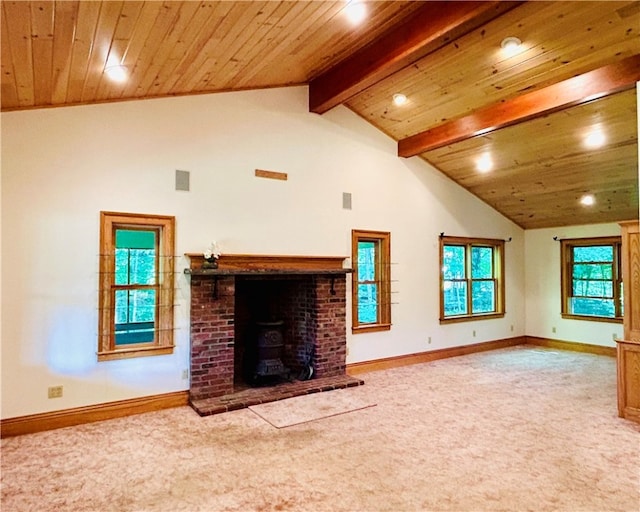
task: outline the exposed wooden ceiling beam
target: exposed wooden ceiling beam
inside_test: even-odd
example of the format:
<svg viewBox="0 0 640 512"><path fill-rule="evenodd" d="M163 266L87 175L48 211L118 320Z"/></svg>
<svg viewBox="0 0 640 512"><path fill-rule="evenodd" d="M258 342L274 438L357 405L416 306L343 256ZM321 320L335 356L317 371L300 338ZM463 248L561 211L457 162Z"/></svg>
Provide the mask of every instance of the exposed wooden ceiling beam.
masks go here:
<svg viewBox="0 0 640 512"><path fill-rule="evenodd" d="M395 28L374 42L312 80L309 85L309 111L321 114L340 104L416 60L434 51L522 3L518 2L488 1L472 2L428 1L400 26Z"/></svg>
<svg viewBox="0 0 640 512"><path fill-rule="evenodd" d="M599 98L635 87L636 82L640 81L640 55L634 55L618 62L571 78L536 91L524 94L515 98L480 109L469 115L445 123L436 127L398 141L398 156L410 157L476 136L482 135L509 126Z"/></svg>

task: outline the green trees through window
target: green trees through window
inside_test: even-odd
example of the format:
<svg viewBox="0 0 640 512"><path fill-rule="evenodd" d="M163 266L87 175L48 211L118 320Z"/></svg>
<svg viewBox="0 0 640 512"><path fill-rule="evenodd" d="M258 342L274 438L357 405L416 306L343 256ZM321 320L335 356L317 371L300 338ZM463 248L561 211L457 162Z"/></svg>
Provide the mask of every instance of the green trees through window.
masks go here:
<svg viewBox="0 0 640 512"><path fill-rule="evenodd" d="M620 272L620 237L613 238L561 240L562 272L563 316L591 317L605 319L620 319L622 315L622 282Z"/></svg>
<svg viewBox="0 0 640 512"><path fill-rule="evenodd" d="M115 261L115 345L152 342L154 337L157 296L157 274L156 255L157 231L117 229L115 235L116 242Z"/></svg>
<svg viewBox="0 0 640 512"><path fill-rule="evenodd" d="M174 240L175 218L171 216L108 212L100 212L100 246L98 356L98 361L144 356L169 354L173 352Z"/></svg>
<svg viewBox="0 0 640 512"><path fill-rule="evenodd" d="M376 247L375 242L369 241L362 241L358 243L358 263L357 267L358 277L358 322L362 324L372 323L376 323L378 319L378 307L377 309L379 285L376 280Z"/></svg>
<svg viewBox="0 0 640 512"><path fill-rule="evenodd" d="M494 277L494 247L481 247L471 246L471 271L472 293L472 313L487 313L496 311L496 289L497 283Z"/></svg>
<svg viewBox="0 0 640 512"><path fill-rule="evenodd" d="M464 246L445 245L443 251L442 271L444 280L443 295L445 316L454 316L467 314L468 310L468 283L466 279L466 250Z"/></svg>
<svg viewBox="0 0 640 512"><path fill-rule="evenodd" d="M504 242L500 240L470 239L454 237L441 237L441 320L452 319L458 320L483 315L504 314L504 302L503 289L502 264Z"/></svg>
<svg viewBox="0 0 640 512"><path fill-rule="evenodd" d="M352 285L353 314L353 332L362 332L366 330L377 330L390 329L390 272L389 268L390 242L390 233L386 232L352 230L352 260L354 264L354 269Z"/></svg>

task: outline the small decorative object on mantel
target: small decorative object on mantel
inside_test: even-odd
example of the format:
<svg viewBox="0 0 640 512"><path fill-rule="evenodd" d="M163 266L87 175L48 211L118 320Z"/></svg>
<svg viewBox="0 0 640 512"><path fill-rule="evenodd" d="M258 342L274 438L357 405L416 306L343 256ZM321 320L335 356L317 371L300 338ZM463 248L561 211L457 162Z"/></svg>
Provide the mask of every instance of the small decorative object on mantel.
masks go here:
<svg viewBox="0 0 640 512"><path fill-rule="evenodd" d="M205 250L203 254L204 258L204 261L202 265L203 269L218 269L218 260L221 254L220 248L215 240L211 244L209 249Z"/></svg>

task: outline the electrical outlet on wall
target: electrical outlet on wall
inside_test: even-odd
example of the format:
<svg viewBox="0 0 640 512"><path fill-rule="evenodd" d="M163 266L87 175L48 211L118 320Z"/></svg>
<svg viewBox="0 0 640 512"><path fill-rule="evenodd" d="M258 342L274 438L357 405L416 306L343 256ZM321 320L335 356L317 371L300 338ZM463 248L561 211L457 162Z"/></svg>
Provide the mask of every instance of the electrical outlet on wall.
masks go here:
<svg viewBox="0 0 640 512"><path fill-rule="evenodd" d="M48 398L50 399L55 398L59 398L63 396L63 386L53 386L48 388Z"/></svg>
<svg viewBox="0 0 640 512"><path fill-rule="evenodd" d="M189 370L187 369L183 369L182 374L182 378L183 380L187 380L189 377Z"/></svg>

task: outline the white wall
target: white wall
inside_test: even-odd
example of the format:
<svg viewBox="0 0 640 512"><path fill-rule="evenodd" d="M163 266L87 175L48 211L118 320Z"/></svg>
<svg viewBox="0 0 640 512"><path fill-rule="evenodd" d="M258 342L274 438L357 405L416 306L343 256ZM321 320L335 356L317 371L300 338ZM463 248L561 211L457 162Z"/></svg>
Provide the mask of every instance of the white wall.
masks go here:
<svg viewBox="0 0 640 512"><path fill-rule="evenodd" d="M560 278L560 251L559 242L552 240L554 236L560 238L576 238L620 235L620 229L617 223L533 230L525 231L526 275L525 281L526 297L526 335L534 336L613 347L617 346L613 338L623 338L623 325L613 323L563 319L560 313L561 301ZM640 81L637 86L638 120L638 133L640 133ZM640 145L638 148L640 162ZM640 167L638 170L640 183ZM556 332L552 332L555 326Z"/></svg>
<svg viewBox="0 0 640 512"><path fill-rule="evenodd" d="M583 238L605 236L620 236L620 228L617 223L530 230L525 231L526 272L525 287L527 293L526 304L526 334L532 336L615 347L614 336L622 338L623 332L622 324L594 321L587 321L572 319L562 319L561 314L561 273L560 242L553 239L574 238Z"/></svg>
<svg viewBox="0 0 640 512"><path fill-rule="evenodd" d="M2 113L2 418L12 417L186 389L189 383L180 376L189 365L189 284L185 275L177 276L176 349L173 355L96 363L99 210L176 215L177 254L203 251L214 238L230 253L325 255L349 255L351 228L392 231L393 327L390 332L348 335L349 363L515 336L524 334L524 231L417 158L407 160L396 157L396 143L341 106L322 116L308 113L306 87ZM512 239L507 245L507 316L503 319L440 326L438 320L438 233ZM191 171L191 192L174 191L175 169ZM267 180L253 177L256 168L288 172L288 181ZM64 385L64 397L47 400L47 386ZM341 208L342 192L353 193L353 210ZM178 271L188 266L185 257L178 261Z"/></svg>

